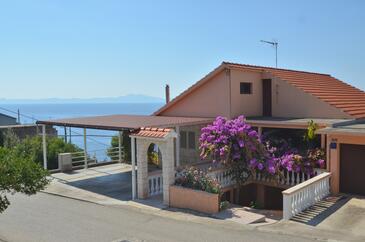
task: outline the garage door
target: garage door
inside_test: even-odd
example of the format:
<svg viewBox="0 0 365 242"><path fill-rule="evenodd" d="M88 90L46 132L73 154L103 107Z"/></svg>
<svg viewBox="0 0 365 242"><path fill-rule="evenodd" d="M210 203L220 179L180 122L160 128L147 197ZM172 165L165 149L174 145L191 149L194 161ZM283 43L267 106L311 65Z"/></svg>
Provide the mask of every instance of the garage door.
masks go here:
<svg viewBox="0 0 365 242"><path fill-rule="evenodd" d="M356 194L365 196L365 145L355 145L341 144L340 153L340 191L345 193Z"/></svg>

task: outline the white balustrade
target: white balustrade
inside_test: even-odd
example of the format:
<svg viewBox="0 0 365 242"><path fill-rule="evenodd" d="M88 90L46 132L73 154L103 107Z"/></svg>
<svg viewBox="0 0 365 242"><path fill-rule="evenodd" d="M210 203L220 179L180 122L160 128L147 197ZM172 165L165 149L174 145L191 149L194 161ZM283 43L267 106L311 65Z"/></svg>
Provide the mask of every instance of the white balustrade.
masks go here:
<svg viewBox="0 0 365 242"><path fill-rule="evenodd" d="M322 173L301 183L286 190L282 192L283 196L283 219L288 220L292 217L318 202L328 195L330 191L330 185L329 181L331 173L326 172L322 172Z"/></svg>
<svg viewBox="0 0 365 242"><path fill-rule="evenodd" d="M151 196L161 194L163 193L163 182L162 173L160 173L158 174L152 175L148 177L148 195Z"/></svg>
<svg viewBox="0 0 365 242"><path fill-rule="evenodd" d="M213 178L216 179L221 186L223 188L234 184L234 182L232 179L232 175L230 175L227 169L217 169L219 170L214 170L210 172L208 172L208 175Z"/></svg>

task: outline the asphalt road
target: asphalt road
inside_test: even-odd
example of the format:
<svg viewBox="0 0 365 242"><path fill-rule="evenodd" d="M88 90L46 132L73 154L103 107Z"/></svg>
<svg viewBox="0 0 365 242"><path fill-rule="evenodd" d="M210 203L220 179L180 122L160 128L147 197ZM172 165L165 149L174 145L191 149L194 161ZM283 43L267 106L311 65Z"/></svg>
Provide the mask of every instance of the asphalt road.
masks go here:
<svg viewBox="0 0 365 242"><path fill-rule="evenodd" d="M201 222L177 219L155 215L127 207L117 207L103 206L71 199L41 193L35 196L29 197L21 195L17 195L11 198L12 205L0 216L0 240L9 241L35 241L39 242L44 241L79 241L151 241L274 241L308 241L307 239L275 233L259 231L253 227L230 223L225 224L205 218Z"/></svg>

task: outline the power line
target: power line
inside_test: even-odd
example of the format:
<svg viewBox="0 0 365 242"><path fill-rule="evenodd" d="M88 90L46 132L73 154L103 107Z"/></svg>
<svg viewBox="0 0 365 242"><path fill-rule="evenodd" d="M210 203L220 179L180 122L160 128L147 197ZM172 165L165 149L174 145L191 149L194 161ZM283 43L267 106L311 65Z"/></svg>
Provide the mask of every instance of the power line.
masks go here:
<svg viewBox="0 0 365 242"><path fill-rule="evenodd" d="M31 119L31 120L35 121L39 121L40 120L33 117L23 114L18 111L14 111L3 107L0 107L0 109L17 115L20 116ZM89 140L102 145L109 147L110 146L106 144L98 141L92 138L88 137L86 138L89 139ZM71 130L71 132L78 135L82 136L84 135L75 131Z"/></svg>

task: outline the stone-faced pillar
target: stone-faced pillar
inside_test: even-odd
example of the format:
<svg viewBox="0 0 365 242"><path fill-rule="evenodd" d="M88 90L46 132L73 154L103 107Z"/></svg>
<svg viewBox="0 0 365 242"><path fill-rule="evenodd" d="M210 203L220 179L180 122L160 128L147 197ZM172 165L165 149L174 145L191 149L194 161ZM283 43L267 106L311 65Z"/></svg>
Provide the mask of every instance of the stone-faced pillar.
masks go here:
<svg viewBox="0 0 365 242"><path fill-rule="evenodd" d="M169 205L169 189L170 185L174 184L175 178L175 170L174 166L175 164L174 143L174 139L173 137L169 137L163 145L162 149L163 155L162 153L163 160L162 164L163 178L163 200L164 204Z"/></svg>
<svg viewBox="0 0 365 242"><path fill-rule="evenodd" d="M148 146L150 142L146 140L141 139L137 138L137 177L138 197L140 199L146 199L148 196L148 167L147 152Z"/></svg>

